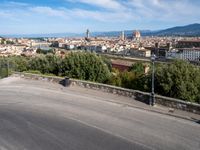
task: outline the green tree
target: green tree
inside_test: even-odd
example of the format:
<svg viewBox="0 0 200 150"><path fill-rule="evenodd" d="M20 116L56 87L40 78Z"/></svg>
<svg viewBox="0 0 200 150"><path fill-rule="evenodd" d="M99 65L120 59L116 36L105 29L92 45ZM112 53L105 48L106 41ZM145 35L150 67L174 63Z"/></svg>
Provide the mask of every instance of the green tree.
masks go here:
<svg viewBox="0 0 200 150"><path fill-rule="evenodd" d="M11 45L16 44L12 41L7 40L6 43L6 44L10 44Z"/></svg>
<svg viewBox="0 0 200 150"><path fill-rule="evenodd" d="M193 102L198 102L200 97L200 69L197 67L184 61L177 61L168 64L164 64L160 66L156 69L155 79L155 83L156 89L155 87L156 92L162 95L181 99Z"/></svg>
<svg viewBox="0 0 200 150"><path fill-rule="evenodd" d="M68 76L74 78L80 79L93 81L100 82L104 82L109 79L110 73L110 72L107 65L106 65L100 57L93 53L81 52L77 52L79 53L71 53L62 60L61 67L61 72L63 76Z"/></svg>
<svg viewBox="0 0 200 150"><path fill-rule="evenodd" d="M47 54L52 53L53 55L54 51L53 49L46 50L39 48L36 50L36 53L41 54Z"/></svg>
<svg viewBox="0 0 200 150"><path fill-rule="evenodd" d="M35 57L34 57L29 60L28 65L28 69L31 70L37 70L41 72L42 73L50 73L50 66L48 61L45 55L40 55Z"/></svg>
<svg viewBox="0 0 200 150"><path fill-rule="evenodd" d="M120 72L121 81L121 83L122 81L121 86L125 88L134 89L135 85L134 84L135 79L136 81L136 76L134 72L131 72L125 71L121 73Z"/></svg>
<svg viewBox="0 0 200 150"><path fill-rule="evenodd" d="M60 68L62 60L62 58L53 54L49 53L51 54L47 54L46 56L46 60L47 58L48 64L50 66L47 66L49 71L47 72L58 76L62 73L60 73Z"/></svg>
<svg viewBox="0 0 200 150"><path fill-rule="evenodd" d="M110 59L105 56L101 56L101 58L106 65L107 65L109 70L112 71L112 63Z"/></svg>
<svg viewBox="0 0 200 150"><path fill-rule="evenodd" d="M26 57L18 56L14 56L7 59L9 59L9 64L11 69L15 70L20 72L27 71L28 67L28 58Z"/></svg>
<svg viewBox="0 0 200 150"><path fill-rule="evenodd" d="M1 40L1 44L4 44L5 40L3 37Z"/></svg>
<svg viewBox="0 0 200 150"><path fill-rule="evenodd" d="M0 78L6 77L8 74L7 63L7 59L3 57L0 57Z"/></svg>
<svg viewBox="0 0 200 150"><path fill-rule="evenodd" d="M143 63L139 62L138 62L134 64L129 68L129 71L134 72L135 72L136 75L141 75L145 73L145 71Z"/></svg>
<svg viewBox="0 0 200 150"><path fill-rule="evenodd" d="M117 86L121 87L122 86L122 82L119 70L114 68L112 68L112 74L109 79L107 83L108 84L115 86Z"/></svg>

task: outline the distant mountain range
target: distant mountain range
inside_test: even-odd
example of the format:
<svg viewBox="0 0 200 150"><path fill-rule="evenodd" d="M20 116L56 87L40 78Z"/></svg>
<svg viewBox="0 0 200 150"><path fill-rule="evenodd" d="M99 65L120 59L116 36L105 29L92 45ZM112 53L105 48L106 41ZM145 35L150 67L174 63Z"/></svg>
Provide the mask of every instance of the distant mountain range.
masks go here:
<svg viewBox="0 0 200 150"><path fill-rule="evenodd" d="M179 26L162 30L155 31L149 30L140 30L142 36L200 36L200 24L196 23L194 24L192 24L184 26ZM31 38L44 37L84 37L85 35L85 33L75 34L77 33L54 33L50 34L39 34L21 35L0 35L0 36L7 37L27 37ZM91 32L91 36L96 37L116 37L120 36L121 32L122 31L112 31L108 32ZM134 31L135 30L128 30L124 31L126 36L131 37Z"/></svg>
<svg viewBox="0 0 200 150"><path fill-rule="evenodd" d="M197 24L192 24L185 26L180 26L166 29L162 30L155 31L147 30L140 30L140 31L143 37L144 36L200 36L200 24L195 23ZM116 32L97 32L93 34L96 36L118 36L122 33L118 31L114 31ZM127 30L126 32L125 30L125 35L129 37L130 36L132 36L134 31L132 30Z"/></svg>
<svg viewBox="0 0 200 150"><path fill-rule="evenodd" d="M200 36L200 24L199 24L195 23L197 24L192 24L185 26L181 26L170 28L156 32L153 34L160 36L170 36L168 35L172 36L170 35L179 36Z"/></svg>

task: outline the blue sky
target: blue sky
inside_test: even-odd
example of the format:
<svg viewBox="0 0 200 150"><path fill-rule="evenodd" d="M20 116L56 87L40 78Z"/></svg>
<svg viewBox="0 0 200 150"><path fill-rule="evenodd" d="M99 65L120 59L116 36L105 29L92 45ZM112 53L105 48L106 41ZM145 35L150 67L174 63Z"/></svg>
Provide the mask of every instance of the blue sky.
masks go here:
<svg viewBox="0 0 200 150"><path fill-rule="evenodd" d="M179 25L185 25L193 23L200 23L200 13L199 9L200 5L200 0L10 0L0 0L0 34L32 34L55 33L61 33L65 32L78 33L84 32L88 28L92 31L109 31L133 29L151 29L153 30L162 29Z"/></svg>

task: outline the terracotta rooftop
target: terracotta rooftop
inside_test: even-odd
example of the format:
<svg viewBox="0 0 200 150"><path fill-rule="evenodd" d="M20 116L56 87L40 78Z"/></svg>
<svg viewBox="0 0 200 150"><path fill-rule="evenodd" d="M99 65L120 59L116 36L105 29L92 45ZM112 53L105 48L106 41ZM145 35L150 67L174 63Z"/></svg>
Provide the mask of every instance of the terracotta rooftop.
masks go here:
<svg viewBox="0 0 200 150"><path fill-rule="evenodd" d="M134 65L134 62L131 62L126 60L112 59L111 60L112 64L121 65L130 67L128 66L132 66L133 63Z"/></svg>

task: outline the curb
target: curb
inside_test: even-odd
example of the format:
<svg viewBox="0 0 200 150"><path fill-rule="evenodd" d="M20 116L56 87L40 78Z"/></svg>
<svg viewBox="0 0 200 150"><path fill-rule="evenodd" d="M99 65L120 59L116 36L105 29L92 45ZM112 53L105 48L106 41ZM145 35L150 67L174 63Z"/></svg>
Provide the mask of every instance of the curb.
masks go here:
<svg viewBox="0 0 200 150"><path fill-rule="evenodd" d="M105 101L118 104L122 105L126 105L126 106L139 109L147 111L156 113L169 116L174 117L181 119L182 119L194 122L198 121L198 119L192 118L187 116L183 116L175 114L173 114L169 113L156 110L146 108L135 105L129 103L125 103L117 101L106 100L102 100Z"/></svg>

